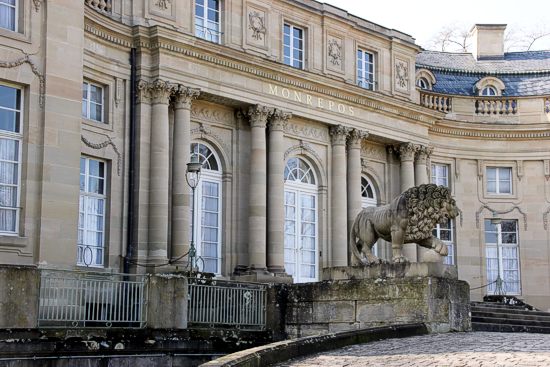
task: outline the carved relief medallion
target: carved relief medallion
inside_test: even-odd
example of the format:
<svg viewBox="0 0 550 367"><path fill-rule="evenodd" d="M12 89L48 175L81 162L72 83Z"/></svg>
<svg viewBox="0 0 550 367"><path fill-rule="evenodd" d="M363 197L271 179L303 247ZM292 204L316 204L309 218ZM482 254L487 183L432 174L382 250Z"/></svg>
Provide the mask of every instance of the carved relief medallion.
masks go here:
<svg viewBox="0 0 550 367"><path fill-rule="evenodd" d="M338 39L330 39L328 43L328 52L329 60L333 65L337 66L341 65L341 45Z"/></svg>
<svg viewBox="0 0 550 367"><path fill-rule="evenodd" d="M262 40L265 35L266 31L265 22L264 16L257 11L251 11L248 16L249 18L249 29L252 30L252 38L259 41Z"/></svg>
<svg viewBox="0 0 550 367"><path fill-rule="evenodd" d="M169 5L171 2L171 0L157 0L155 3L155 4L159 9L163 10L167 10Z"/></svg>

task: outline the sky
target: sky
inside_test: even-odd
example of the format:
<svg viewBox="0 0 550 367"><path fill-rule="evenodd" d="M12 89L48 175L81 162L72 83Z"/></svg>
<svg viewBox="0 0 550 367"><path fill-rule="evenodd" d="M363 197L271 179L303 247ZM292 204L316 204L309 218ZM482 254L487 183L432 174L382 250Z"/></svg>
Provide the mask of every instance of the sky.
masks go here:
<svg viewBox="0 0 550 367"><path fill-rule="evenodd" d="M550 13L550 0L440 0L424 0L420 1L402 0L319 0L345 10L352 14L385 27L395 29L413 36L419 45L426 47L433 36L446 25L455 24L464 29L469 29L476 23L487 23L508 24L508 28L512 28L518 32L527 32L536 29L544 29L550 32L550 26L548 20ZM536 42L535 48L550 50L550 35Z"/></svg>

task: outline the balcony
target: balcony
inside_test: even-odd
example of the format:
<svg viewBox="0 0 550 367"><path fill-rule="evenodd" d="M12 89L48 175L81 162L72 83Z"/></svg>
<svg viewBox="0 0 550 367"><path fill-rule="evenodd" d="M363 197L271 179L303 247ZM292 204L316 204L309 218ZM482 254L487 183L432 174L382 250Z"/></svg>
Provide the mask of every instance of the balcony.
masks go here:
<svg viewBox="0 0 550 367"><path fill-rule="evenodd" d="M475 99L475 113L478 115L514 115L518 113L518 101L517 99L501 97L484 97Z"/></svg>
<svg viewBox="0 0 550 367"><path fill-rule="evenodd" d="M431 93L424 91L420 91L420 104L425 107L441 112L446 113L450 113L452 110L452 97Z"/></svg>

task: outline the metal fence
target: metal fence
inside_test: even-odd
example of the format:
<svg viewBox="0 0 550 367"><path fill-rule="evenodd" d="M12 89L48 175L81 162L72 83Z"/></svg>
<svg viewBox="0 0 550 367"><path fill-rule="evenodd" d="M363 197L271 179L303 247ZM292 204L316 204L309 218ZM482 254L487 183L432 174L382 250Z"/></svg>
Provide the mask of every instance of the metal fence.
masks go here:
<svg viewBox="0 0 550 367"><path fill-rule="evenodd" d="M141 275L97 273L72 271L50 270L42 270L40 287L38 323L40 327L114 327L137 328L145 327L147 311L146 307L147 285L146 276Z"/></svg>
<svg viewBox="0 0 550 367"><path fill-rule="evenodd" d="M189 278L189 285L188 322L190 327L233 327L241 329L260 330L266 329L266 284L248 283L197 278Z"/></svg>

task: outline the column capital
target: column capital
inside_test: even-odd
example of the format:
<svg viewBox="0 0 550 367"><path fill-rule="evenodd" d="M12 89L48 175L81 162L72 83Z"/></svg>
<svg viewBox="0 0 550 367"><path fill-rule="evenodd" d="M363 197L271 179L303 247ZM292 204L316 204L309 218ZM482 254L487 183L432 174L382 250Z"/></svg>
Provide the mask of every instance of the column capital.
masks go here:
<svg viewBox="0 0 550 367"><path fill-rule="evenodd" d="M433 147L430 146L418 145L416 151L416 161L420 163L425 164L427 160L431 155L433 151Z"/></svg>
<svg viewBox="0 0 550 367"><path fill-rule="evenodd" d="M292 117L292 113L278 109L275 109L272 114L268 125L271 132L272 131L283 131L285 126L290 118Z"/></svg>
<svg viewBox="0 0 550 367"><path fill-rule="evenodd" d="M417 146L411 143L404 143L398 146L401 161L413 161L417 150Z"/></svg>
<svg viewBox="0 0 550 367"><path fill-rule="evenodd" d="M265 128L267 124L267 120L269 116L273 113L273 109L266 106L259 105L256 105L249 107L247 113L251 127L256 127Z"/></svg>
<svg viewBox="0 0 550 367"><path fill-rule="evenodd" d="M148 82L144 80L140 80L137 85L138 91L138 101L144 103L160 104L164 104L168 105L169 99L171 95L175 89L175 85L169 82L159 79L157 79L152 82Z"/></svg>
<svg viewBox="0 0 550 367"><path fill-rule="evenodd" d="M173 98L174 102L174 109L190 109L193 101L198 97L200 93L199 89L187 87L180 84L174 87L174 94Z"/></svg>
<svg viewBox="0 0 550 367"><path fill-rule="evenodd" d="M333 145L345 145L347 136L351 129L342 125L336 125L330 127L329 132L331 139Z"/></svg>
<svg viewBox="0 0 550 367"><path fill-rule="evenodd" d="M368 137L368 132L357 129L352 129L349 133L347 141L349 149L360 149L362 140L363 139Z"/></svg>

